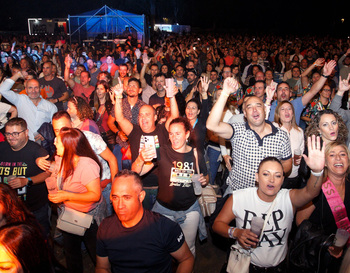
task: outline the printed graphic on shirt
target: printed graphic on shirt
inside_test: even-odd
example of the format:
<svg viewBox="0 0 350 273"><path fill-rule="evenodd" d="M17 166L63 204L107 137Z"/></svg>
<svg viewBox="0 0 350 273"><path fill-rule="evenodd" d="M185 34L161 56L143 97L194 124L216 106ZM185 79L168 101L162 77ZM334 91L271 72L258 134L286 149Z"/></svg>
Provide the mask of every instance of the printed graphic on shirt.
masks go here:
<svg viewBox="0 0 350 273"><path fill-rule="evenodd" d="M1 162L0 165L0 183L3 183L8 184L9 181L17 177L22 177L22 178L26 177L26 173L28 166L26 163L22 162ZM17 189L17 194L25 201L26 199L27 187L25 186ZM1 177L3 177L3 181L1 181Z"/></svg>
<svg viewBox="0 0 350 273"><path fill-rule="evenodd" d="M171 168L170 177L170 186L183 187L190 187L192 182L191 178L194 173L193 164L193 162L189 163L190 162L182 162L178 161L178 162L174 161L173 163L174 167Z"/></svg>
<svg viewBox="0 0 350 273"><path fill-rule="evenodd" d="M54 94L54 89L49 85L42 85L41 88L42 89L44 90L47 96L47 98L51 98Z"/></svg>
<svg viewBox="0 0 350 273"><path fill-rule="evenodd" d="M279 245L284 245L283 239L286 234L287 227L281 227L281 224L285 222L284 215L282 210L273 211L268 222L267 223L261 240L256 247L261 247L262 244L268 244L269 247L273 247ZM257 215L253 211L245 210L245 214L244 216L242 229L250 229L251 225L251 220L253 216L261 217L265 220L267 214Z"/></svg>

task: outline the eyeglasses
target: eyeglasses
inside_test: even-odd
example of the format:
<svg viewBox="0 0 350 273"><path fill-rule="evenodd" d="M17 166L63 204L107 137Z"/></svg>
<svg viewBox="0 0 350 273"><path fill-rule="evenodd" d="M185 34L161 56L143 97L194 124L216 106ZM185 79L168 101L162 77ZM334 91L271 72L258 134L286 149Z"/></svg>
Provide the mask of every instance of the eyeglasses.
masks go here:
<svg viewBox="0 0 350 273"><path fill-rule="evenodd" d="M20 133L24 132L25 131L27 130L21 130L23 131L10 133L6 132L4 133L5 137L9 137L10 136L14 137L18 137Z"/></svg>

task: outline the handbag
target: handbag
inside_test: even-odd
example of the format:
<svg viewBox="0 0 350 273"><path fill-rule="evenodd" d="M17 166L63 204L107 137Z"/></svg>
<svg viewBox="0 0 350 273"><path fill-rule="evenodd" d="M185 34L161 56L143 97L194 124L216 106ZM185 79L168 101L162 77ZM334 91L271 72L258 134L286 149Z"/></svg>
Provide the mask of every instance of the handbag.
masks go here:
<svg viewBox="0 0 350 273"><path fill-rule="evenodd" d="M84 235L86 230L90 227L93 220L93 216L67 207L64 207L61 213L58 218L57 223L57 228L61 229L63 231L73 234L77 235L82 236Z"/></svg>
<svg viewBox="0 0 350 273"><path fill-rule="evenodd" d="M327 251L328 247L333 244L334 234L328 235L324 234L323 228L310 222L309 220L304 220L299 226L294 239L290 246L289 253L289 267L294 268L300 272L317 272L320 266L320 262L323 256Z"/></svg>
<svg viewBox="0 0 350 273"><path fill-rule="evenodd" d="M229 273L249 273L249 268L251 260L251 254L253 250L247 250L237 243L237 244L231 246L231 250L230 254L226 271ZM260 241L263 235L265 227L271 215L273 209L275 205L277 197L276 197L270 207L264 222L262 230L260 235L259 240Z"/></svg>
<svg viewBox="0 0 350 273"><path fill-rule="evenodd" d="M212 185L207 185L206 187L202 188L202 192L198 199L199 204L203 215L204 217L211 216L215 210L216 208L216 206L217 198L222 196L216 194L216 192Z"/></svg>

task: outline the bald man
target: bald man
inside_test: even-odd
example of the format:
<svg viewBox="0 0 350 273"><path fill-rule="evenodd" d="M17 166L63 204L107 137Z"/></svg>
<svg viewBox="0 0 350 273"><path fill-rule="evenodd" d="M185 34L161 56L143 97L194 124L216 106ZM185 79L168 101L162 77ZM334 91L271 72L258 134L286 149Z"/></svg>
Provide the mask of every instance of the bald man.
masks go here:
<svg viewBox="0 0 350 273"><path fill-rule="evenodd" d="M167 130L170 123L173 119L179 116L179 113L177 105L176 98L172 97L170 100L170 112L165 123L156 123L157 117L155 109L149 105L145 105L140 108L138 117L139 125L132 124L129 120L124 117L121 105L121 99L116 97L115 110L115 114L116 120L120 126L121 130L126 134L129 140L132 160L131 159L132 164L140 164L138 156L140 151L151 142L159 156L159 147L162 145L166 145L169 139ZM151 172L143 176L142 179L146 193L147 193L146 198L143 204L146 209L151 209L153 206L157 192L158 184L158 179L155 173L156 166Z"/></svg>
<svg viewBox="0 0 350 273"><path fill-rule="evenodd" d="M11 90L12 87L17 80L25 77L24 72L17 71L10 79L6 79L0 86L0 93L10 102L17 107L18 111L18 116L24 119L27 123L29 132L28 133L29 139L33 141L43 140L42 136L37 133L38 130L44 122L50 123L53 115L57 111L57 107L52 103L44 99L40 95L40 86L39 82L35 79L31 79L26 82L25 90L27 95L22 94L18 94Z"/></svg>

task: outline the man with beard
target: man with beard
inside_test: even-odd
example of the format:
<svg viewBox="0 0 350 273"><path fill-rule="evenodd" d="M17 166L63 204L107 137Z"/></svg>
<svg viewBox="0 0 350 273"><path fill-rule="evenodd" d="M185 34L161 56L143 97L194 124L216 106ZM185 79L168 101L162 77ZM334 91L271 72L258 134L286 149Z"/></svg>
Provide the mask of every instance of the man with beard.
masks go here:
<svg viewBox="0 0 350 273"><path fill-rule="evenodd" d="M142 91L141 84L139 80L135 78L128 79L128 83L126 93L127 95L124 99L121 93L116 99L121 99L121 106L123 115L127 120L133 124L138 124L139 109L146 103L139 99L139 95ZM124 168L131 168L130 162L125 161L131 159L131 157L127 155L128 150L130 151L127 135L121 130L120 125L116 126L115 123L116 119L115 115L115 111L112 111L110 116L108 118L108 125L111 130L116 134L116 143L113 153L116 157L118 161L118 166L119 170L123 169L122 160L123 156L125 160ZM123 85L119 84L115 87L118 89L122 89Z"/></svg>
<svg viewBox="0 0 350 273"><path fill-rule="evenodd" d="M43 64L43 73L44 77L39 79L38 80L40 85L40 89L44 89L47 97L47 100L56 105L58 109L59 110L63 110L63 101L67 100L69 96L66 85L65 85L64 81L56 77L53 73L53 65L52 61L48 61Z"/></svg>
<svg viewBox="0 0 350 273"><path fill-rule="evenodd" d="M165 78L164 74L160 73L159 73L154 76L155 81L156 93L151 96L149 100L149 105L153 106L155 109L160 106L162 105L166 105L166 107L170 108L170 102L168 102L169 97L168 99L166 96L165 82ZM175 96L180 112L181 115L183 115L186 103L182 94L177 90L176 89L176 93L172 94Z"/></svg>

